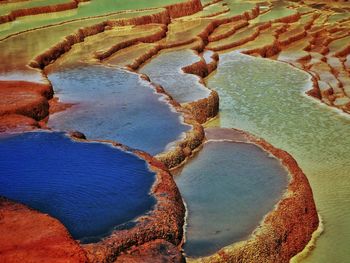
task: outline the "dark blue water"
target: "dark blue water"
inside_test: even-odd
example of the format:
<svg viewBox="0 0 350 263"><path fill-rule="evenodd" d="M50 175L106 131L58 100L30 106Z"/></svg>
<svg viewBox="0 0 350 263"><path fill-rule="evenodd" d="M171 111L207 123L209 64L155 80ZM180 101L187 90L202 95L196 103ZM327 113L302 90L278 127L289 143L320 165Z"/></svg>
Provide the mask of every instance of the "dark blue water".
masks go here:
<svg viewBox="0 0 350 263"><path fill-rule="evenodd" d="M149 194L155 179L154 173L148 170L146 162L134 155L112 147L106 144L96 143L75 142L61 133L38 132L23 134L0 139L0 195L23 203L42 212L47 213L58 219L64 224L75 239L79 239L85 242L94 242L107 235L116 227L125 228L128 222L138 216L143 214L151 209L155 203L154 197Z"/></svg>
<svg viewBox="0 0 350 263"><path fill-rule="evenodd" d="M136 74L118 69L101 66L89 66L63 69L48 75L53 85L56 95L64 102L77 104L70 109L53 115L48 122L49 126L59 130L78 130L86 135L90 139L105 139L118 141L133 148L141 149L154 155L164 151L168 144L178 139L184 131L188 130L189 126L182 124L178 113L173 112L162 96L156 94L146 81L141 81Z"/></svg>
<svg viewBox="0 0 350 263"><path fill-rule="evenodd" d="M257 146L248 143L218 142L211 141L205 144L203 150L192 160L187 164L175 180L188 207L188 215L186 231L186 241L183 248L189 257L198 257L213 254L221 248L248 237L267 213L272 210L274 205L278 202L288 183L287 171L283 168L277 159L271 157Z"/></svg>

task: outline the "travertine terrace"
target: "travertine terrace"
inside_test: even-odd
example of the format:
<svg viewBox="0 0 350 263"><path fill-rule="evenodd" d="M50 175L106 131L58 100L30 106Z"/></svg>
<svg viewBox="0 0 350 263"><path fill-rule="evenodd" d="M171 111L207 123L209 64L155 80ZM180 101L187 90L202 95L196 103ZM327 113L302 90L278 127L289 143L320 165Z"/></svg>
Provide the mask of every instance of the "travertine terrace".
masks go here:
<svg viewBox="0 0 350 263"><path fill-rule="evenodd" d="M75 129L67 131L76 141L106 143L133 153L146 162L151 170L157 174L151 193L158 201L152 210L134 220L133 227L117 231L95 243L81 244L73 239L59 220L0 196L0 236L13 238L0 238L0 262L33 262L42 257L47 262L175 262L286 262L304 250L303 255L310 253L303 249L316 240L311 238L316 229L320 230L317 203L312 191L313 184L308 181L308 174L291 153L287 153L282 144L273 145L256 130L251 133L235 130L252 120L244 116L228 129L220 129L220 115L221 105L227 112L228 96L221 97L215 86L207 84L220 70L221 56L238 53L271 61L277 61L290 65L292 70L309 74L309 85L299 89L315 107L332 112L337 116L320 125L319 129L325 129L340 118L342 123L346 123L350 108L350 4L346 1L209 0L124 1L120 0L20 0L0 0L0 137L30 131L60 129L50 126L50 118L62 118L62 122L67 121L62 113L68 111L72 116L89 102L99 108L107 102L97 96L95 100L70 99L50 79L54 73L60 82L60 73L95 68L107 68L111 72L129 72L125 76L138 76L131 85L138 85L152 95L143 97L143 104L152 103L153 95L160 104L179 117L162 121L189 128L174 140L167 141L162 152L152 156L143 149L134 149L105 137L90 138ZM254 144L277 158L291 176L287 189L265 217L259 219L259 226L242 241L219 249L211 256L200 258L187 258L181 247L186 240L184 231L185 221L185 203L171 175L197 155L206 140L223 140L242 141ZM125 113L128 101L123 100L122 85L99 81L96 75L97 82L86 83L86 87L97 93L100 84L111 90L108 100L121 106L117 112L98 111L104 117L112 114L117 117ZM102 134L118 133L124 138L123 126L133 127L131 122L117 127L97 115L88 120L91 126L105 129ZM141 111L146 117L139 118L137 137L145 140L141 129L153 127L146 118L153 113L142 105L137 105L127 111L137 116ZM339 130L339 134L333 132L328 136L337 145L343 144L346 149L348 142L343 130ZM155 137L167 134L166 130L154 130ZM346 190L342 189L338 191L347 200ZM345 221L342 227L350 227L350 221ZM295 131L284 131L292 138ZM78 83L84 75L75 76ZM319 143L315 129L315 145ZM309 166L317 167L317 160ZM20 240L20 235L26 235L26 239ZM233 69L226 74L236 74ZM350 172L345 165L345 175ZM42 249L36 252L32 249L38 247ZM85 97L83 92L75 96ZM343 156L349 153L342 149ZM47 248L46 256L41 251ZM26 224L34 227L30 231Z"/></svg>

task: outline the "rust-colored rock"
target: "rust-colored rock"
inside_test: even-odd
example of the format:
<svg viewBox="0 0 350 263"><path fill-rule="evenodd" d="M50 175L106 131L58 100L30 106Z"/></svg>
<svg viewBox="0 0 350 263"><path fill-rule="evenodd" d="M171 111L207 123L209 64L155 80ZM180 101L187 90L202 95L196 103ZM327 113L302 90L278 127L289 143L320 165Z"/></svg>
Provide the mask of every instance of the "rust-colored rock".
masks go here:
<svg viewBox="0 0 350 263"><path fill-rule="evenodd" d="M30 8L20 9L14 10L8 14L6 15L0 16L0 24L13 21L17 18L25 16L41 14L50 13L68 10L72 9L77 8L80 1L76 0L75 0L64 3L51 5L34 7Z"/></svg>
<svg viewBox="0 0 350 263"><path fill-rule="evenodd" d="M0 133L5 132L18 132L29 131L39 127L39 126L38 122L33 119L32 118L21 115L14 114L10 114L8 115L0 116Z"/></svg>
<svg viewBox="0 0 350 263"><path fill-rule="evenodd" d="M185 259L177 247L170 243L164 240L157 240L150 242L146 243L138 247L133 248L126 252L120 255L115 261L115 263L141 263L145 262L160 263L184 263Z"/></svg>
<svg viewBox="0 0 350 263"><path fill-rule="evenodd" d="M64 263L87 262L85 254L81 248L71 237L63 225L55 219L49 216L30 209L25 206L0 197L0 261L8 263L15 262L60 262Z"/></svg>
<svg viewBox="0 0 350 263"><path fill-rule="evenodd" d="M184 2L171 5L165 7L169 13L170 17L174 18L178 18L178 17L190 15L202 10L202 5L200 0L191 0L187 1L184 1Z"/></svg>
<svg viewBox="0 0 350 263"><path fill-rule="evenodd" d="M0 81L0 116L12 114L23 115L32 118L36 120L40 120L44 118L48 115L49 104L48 103L48 99L52 97L52 87L49 85L20 81Z"/></svg>

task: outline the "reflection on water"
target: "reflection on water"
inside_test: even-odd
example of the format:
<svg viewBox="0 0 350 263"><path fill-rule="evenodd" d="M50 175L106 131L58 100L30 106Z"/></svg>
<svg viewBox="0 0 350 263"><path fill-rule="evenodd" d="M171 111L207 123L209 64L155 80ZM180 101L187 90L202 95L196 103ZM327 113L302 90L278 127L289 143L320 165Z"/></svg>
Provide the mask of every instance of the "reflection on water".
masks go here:
<svg viewBox="0 0 350 263"><path fill-rule="evenodd" d="M72 69L66 69L49 74L49 78L60 101L66 103L73 103L77 104L65 111L50 116L48 124L52 128L60 130L78 130L82 132L90 139L102 139L115 140L131 147L143 150L153 154L162 153L168 144L178 139L190 127L181 123L179 114L171 111L170 107L164 100L163 96L156 94L146 81L141 80L137 74L132 73L118 69L99 66L85 66Z"/></svg>
<svg viewBox="0 0 350 263"><path fill-rule="evenodd" d="M188 224L186 230L186 242L183 248L189 257L197 257L211 254L225 246L244 239L255 229L265 214L269 212L278 201L287 185L288 181L287 171L280 165L279 161L272 157L257 146L247 143L209 141L194 159L189 162L175 179L188 208Z"/></svg>
<svg viewBox="0 0 350 263"><path fill-rule="evenodd" d="M0 143L1 152L0 157L0 195L23 203L42 212L47 213L58 219L64 224L75 239L80 239L85 242L95 241L108 234L115 227L127 227L122 225L151 209L156 200L149 193L155 179L154 173L149 171L145 162L134 155L109 146L105 144L93 143L74 142L61 133L36 132L1 138Z"/></svg>
<svg viewBox="0 0 350 263"><path fill-rule="evenodd" d="M350 173L350 164L349 160L350 150L350 119L304 95L305 90L311 86L308 75L286 64L234 53L220 55L220 61L217 73L208 80L208 86L219 92L221 109L220 118L212 122L210 126L233 127L242 129L264 138L275 146L291 153L307 176L312 187L317 207L325 222L325 231L316 244L316 248L312 254L305 262L347 262L349 257L348 245L350 241L350 181L348 177Z"/></svg>

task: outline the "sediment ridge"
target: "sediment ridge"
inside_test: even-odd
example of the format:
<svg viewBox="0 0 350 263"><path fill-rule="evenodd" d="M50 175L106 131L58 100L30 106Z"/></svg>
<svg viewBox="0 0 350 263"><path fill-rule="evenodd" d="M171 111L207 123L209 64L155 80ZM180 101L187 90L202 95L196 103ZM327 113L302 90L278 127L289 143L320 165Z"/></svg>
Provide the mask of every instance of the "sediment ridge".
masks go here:
<svg viewBox="0 0 350 263"><path fill-rule="evenodd" d="M27 8L14 10L10 12L10 13L6 15L0 16L0 24L10 22L15 20L20 17L33 15L49 13L64 11L77 8L79 3L83 1L79 0L71 0L66 3L43 6L42 6Z"/></svg>

